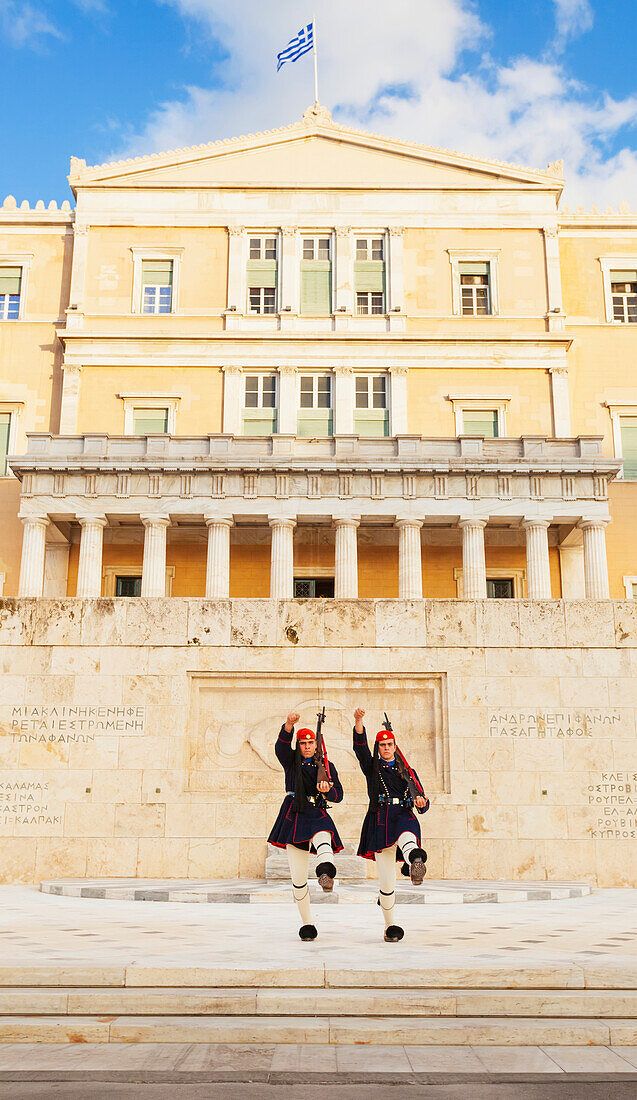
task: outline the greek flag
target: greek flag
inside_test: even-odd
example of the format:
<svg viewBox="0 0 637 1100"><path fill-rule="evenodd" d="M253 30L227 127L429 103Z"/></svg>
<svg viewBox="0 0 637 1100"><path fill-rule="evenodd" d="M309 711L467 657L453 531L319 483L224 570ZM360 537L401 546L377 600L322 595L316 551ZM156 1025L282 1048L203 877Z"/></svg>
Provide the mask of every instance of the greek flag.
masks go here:
<svg viewBox="0 0 637 1100"><path fill-rule="evenodd" d="M294 62L314 47L314 30L313 23L309 23L304 27L300 29L296 36L291 39L286 47L277 56L277 73L281 68L287 61Z"/></svg>

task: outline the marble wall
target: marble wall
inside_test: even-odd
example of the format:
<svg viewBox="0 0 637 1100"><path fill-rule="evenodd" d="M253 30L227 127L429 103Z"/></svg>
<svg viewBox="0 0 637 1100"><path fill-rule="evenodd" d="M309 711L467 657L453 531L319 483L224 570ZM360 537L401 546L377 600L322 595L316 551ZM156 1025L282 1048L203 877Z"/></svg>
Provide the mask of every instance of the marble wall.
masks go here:
<svg viewBox="0 0 637 1100"><path fill-rule="evenodd" d="M327 705L327 744L344 780L347 800L334 811L342 836L355 843L365 804L364 784L351 753L351 712L357 703L365 706L374 733L386 708L433 802L422 822L432 877L555 879L572 877L604 885L636 885L635 851L637 800L637 603L605 601L305 601L165 599L39 600L0 600L0 858L0 881L31 882L54 876L262 877L267 834L283 794L282 774L271 752L278 727L289 708L300 709L304 724L314 724L317 704Z"/></svg>

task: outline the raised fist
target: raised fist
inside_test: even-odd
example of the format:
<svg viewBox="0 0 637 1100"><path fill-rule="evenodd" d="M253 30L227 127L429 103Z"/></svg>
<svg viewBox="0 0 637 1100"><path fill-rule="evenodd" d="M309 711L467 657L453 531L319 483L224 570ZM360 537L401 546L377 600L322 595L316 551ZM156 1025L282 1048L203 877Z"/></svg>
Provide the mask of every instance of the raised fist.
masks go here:
<svg viewBox="0 0 637 1100"><path fill-rule="evenodd" d="M354 712L354 717L356 721L362 720L366 713L364 709L360 707L357 707Z"/></svg>
<svg viewBox="0 0 637 1100"><path fill-rule="evenodd" d="M288 732L292 732L294 727L300 718L300 714L297 712L290 712L287 716L285 724L285 727Z"/></svg>

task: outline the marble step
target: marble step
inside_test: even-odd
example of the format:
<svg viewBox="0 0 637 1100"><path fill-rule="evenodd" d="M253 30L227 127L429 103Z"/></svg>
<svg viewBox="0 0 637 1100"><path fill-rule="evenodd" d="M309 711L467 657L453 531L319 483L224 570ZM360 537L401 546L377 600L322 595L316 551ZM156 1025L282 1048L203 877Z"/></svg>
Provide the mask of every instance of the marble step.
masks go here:
<svg viewBox="0 0 637 1100"><path fill-rule="evenodd" d="M367 879L367 861L353 854L348 854L344 851L334 857L334 862L337 868L339 883L364 883ZM289 884L290 878L289 864L285 852L275 849L270 849L270 854L266 857L265 868L265 877L267 883L283 881ZM311 881L316 879L315 866L318 861L314 855L311 856L309 877Z"/></svg>
<svg viewBox="0 0 637 1100"><path fill-rule="evenodd" d="M402 966L383 969L365 969L325 966L318 958L315 963L296 967L267 968L205 967L133 964L118 966L57 964L0 966L0 993L7 988L57 991L61 987L78 991L84 988L112 990L131 989L176 989L190 988L217 989L290 989L303 991L321 989L361 989L412 990L416 974L419 988L430 990L523 990L552 991L637 990L637 967L626 964L595 963L515 966L513 962L415 969Z"/></svg>
<svg viewBox="0 0 637 1100"><path fill-rule="evenodd" d="M258 988L118 988L75 988L31 989L6 987L0 990L0 1017L26 1015L87 1017L97 1015L156 1016L280 1016L292 1019L305 1016L371 1017L517 1017L601 1019L637 1019L637 990L507 990L428 988L386 990L342 988L294 989Z"/></svg>
<svg viewBox="0 0 637 1100"><path fill-rule="evenodd" d="M0 1043L95 1043L118 1042L144 1043L335 1044L353 1045L370 1044L421 1046L432 1045L603 1046L637 1045L637 1021L626 1019L608 1021L571 1018L555 1019L520 1017L415 1018L411 1017L361 1017L173 1016L26 1016L0 1017Z"/></svg>

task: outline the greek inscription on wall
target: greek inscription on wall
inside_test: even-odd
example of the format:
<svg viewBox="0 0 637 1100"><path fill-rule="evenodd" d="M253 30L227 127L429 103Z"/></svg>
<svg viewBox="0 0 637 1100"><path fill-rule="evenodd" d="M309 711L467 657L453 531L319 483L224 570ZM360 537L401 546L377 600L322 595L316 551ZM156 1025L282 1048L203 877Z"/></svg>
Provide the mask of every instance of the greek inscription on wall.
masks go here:
<svg viewBox="0 0 637 1100"><path fill-rule="evenodd" d="M140 734L144 732L146 710L145 706L61 705L19 705L0 708L0 724L11 733L15 741L27 743L88 743L94 741L97 734Z"/></svg>
<svg viewBox="0 0 637 1100"><path fill-rule="evenodd" d="M598 779L593 779L586 790L588 805L595 808L595 817L590 829L590 836L594 839L637 839L637 771L602 772Z"/></svg>
<svg viewBox="0 0 637 1100"><path fill-rule="evenodd" d="M13 779L15 780L0 780L0 821L2 825L27 826L58 825L62 823L62 815L54 812L49 805L49 782L43 781Z"/></svg>
<svg viewBox="0 0 637 1100"><path fill-rule="evenodd" d="M526 738L555 738L584 739L593 737L595 733L612 730L622 720L617 710L601 709L548 710L516 711L502 710L489 712L489 735L495 737Z"/></svg>

